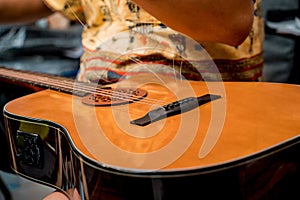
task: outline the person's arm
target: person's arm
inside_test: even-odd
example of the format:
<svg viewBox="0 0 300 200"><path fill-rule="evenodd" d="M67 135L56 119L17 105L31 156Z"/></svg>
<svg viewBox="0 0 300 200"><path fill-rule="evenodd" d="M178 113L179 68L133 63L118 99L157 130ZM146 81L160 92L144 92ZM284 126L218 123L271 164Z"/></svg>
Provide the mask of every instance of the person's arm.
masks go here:
<svg viewBox="0 0 300 200"><path fill-rule="evenodd" d="M32 22L39 19L50 15L52 12L43 2L42 0L0 0L0 24L6 24L23 23Z"/></svg>
<svg viewBox="0 0 300 200"><path fill-rule="evenodd" d="M146 11L147 11L159 20L168 26L189 36L200 42L203 41L208 41L225 43L234 46L242 43L249 33L252 26L254 13L253 8L253 0L132 0Z"/></svg>

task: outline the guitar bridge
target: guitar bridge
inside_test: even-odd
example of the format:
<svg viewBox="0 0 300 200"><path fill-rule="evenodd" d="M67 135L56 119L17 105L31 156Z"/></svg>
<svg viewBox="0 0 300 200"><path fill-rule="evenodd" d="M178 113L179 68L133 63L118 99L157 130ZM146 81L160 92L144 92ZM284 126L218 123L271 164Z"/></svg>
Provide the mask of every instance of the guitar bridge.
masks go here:
<svg viewBox="0 0 300 200"><path fill-rule="evenodd" d="M190 97L177 101L171 103L163 106L151 111L144 116L138 119L132 121L129 123L134 124L140 126L145 126L156 121L172 116L189 111L201 105L214 100L221 98L221 96L217 95L208 94L198 97Z"/></svg>

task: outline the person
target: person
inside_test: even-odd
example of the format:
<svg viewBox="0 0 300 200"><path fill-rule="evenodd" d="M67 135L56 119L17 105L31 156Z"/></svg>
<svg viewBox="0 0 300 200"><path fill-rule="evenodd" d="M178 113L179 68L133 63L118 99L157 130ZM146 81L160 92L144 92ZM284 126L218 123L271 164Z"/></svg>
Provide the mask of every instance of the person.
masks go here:
<svg viewBox="0 0 300 200"><path fill-rule="evenodd" d="M82 42L85 51L81 58L81 64L77 79L86 82L99 82L104 84L114 82L132 74L143 73L145 69L143 67L139 68L139 63L148 63L151 71L164 74L173 73L174 68L187 79L196 80L251 81L260 81L262 76L263 56L263 22L261 0L250 0L208 1L200 0L196 1L188 0L184 1L170 0L95 0L70 0L66 1L56 0L0 0L0 23L4 24L21 23L27 23L49 15L54 12L60 12L71 19L77 21L83 25ZM191 54L193 59L193 53L202 49L206 50L217 66L218 72L208 70L204 78L200 68L192 69L189 64L181 66L185 53ZM190 43L186 42L190 38L198 42L199 46L188 47ZM159 48L153 48L147 49L144 45L154 47L159 44ZM152 63L160 63L159 67ZM118 51L119 48L127 52ZM171 54L175 51L178 55ZM172 62L170 69L168 67ZM30 6L26 5L30 2Z"/></svg>
<svg viewBox="0 0 300 200"><path fill-rule="evenodd" d="M224 81L256 81L261 80L263 60L262 54L263 44L263 23L262 16L261 1L257 1L253 8L253 1L242 1L233 0L224 3L203 1L179 2L174 5L174 1L152 2L141 0L134 1L124 0L100 1L83 1L79 0L69 1L44 0L45 4L40 0L34 0L31 4L30 9L26 7L26 0L18 1L14 0L10 1L2 0L0 11L0 23L27 22L49 15L52 11L59 11L74 20L80 21L84 25L83 38L83 45L85 49L85 53L82 57L82 65L77 78L82 81L109 80L116 80L121 77L135 66L128 65L120 67L120 65L112 65L99 59L94 59L96 54L103 55L102 42L116 39L114 35L128 30L128 37L127 46L132 45L136 46L143 45L145 38L141 32L153 32L163 37L161 43L165 43L169 45L175 42L180 43L184 46L184 38L174 38L171 39L167 37L175 34L173 30L178 31L194 39L201 44L214 60ZM192 71L183 69L182 72L186 78L198 80L202 78L198 74L194 75ZM109 55L105 54L105 60L115 60L118 55ZM157 50L147 52L147 55L156 55ZM15 9L16 5L20 8L27 8L25 9ZM17 12L5 12L8 10L14 10ZM146 60L150 58L145 56L142 59ZM156 58L156 60L160 60L164 58ZM253 12L255 14L253 22ZM123 64L127 60L122 60Z"/></svg>

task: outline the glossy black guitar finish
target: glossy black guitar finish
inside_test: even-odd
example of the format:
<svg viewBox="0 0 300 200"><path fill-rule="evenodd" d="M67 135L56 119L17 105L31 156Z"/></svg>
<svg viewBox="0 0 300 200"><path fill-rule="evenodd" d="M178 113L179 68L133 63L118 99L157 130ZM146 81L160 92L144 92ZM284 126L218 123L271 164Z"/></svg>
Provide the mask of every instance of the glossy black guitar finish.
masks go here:
<svg viewBox="0 0 300 200"><path fill-rule="evenodd" d="M66 130L58 125L43 121L28 120L21 117L6 115L7 124L10 128L8 134L13 154L13 167L15 171L29 179L66 191L76 188L81 194L82 199L159 199L221 199L225 198L236 199L298 199L299 195L300 176L299 172L300 162L297 158L300 151L299 138L276 147L264 152L233 163L202 169L181 172L143 172L134 173L103 166L81 156L79 152L74 151ZM40 134L34 134L35 131L44 132L42 140Z"/></svg>

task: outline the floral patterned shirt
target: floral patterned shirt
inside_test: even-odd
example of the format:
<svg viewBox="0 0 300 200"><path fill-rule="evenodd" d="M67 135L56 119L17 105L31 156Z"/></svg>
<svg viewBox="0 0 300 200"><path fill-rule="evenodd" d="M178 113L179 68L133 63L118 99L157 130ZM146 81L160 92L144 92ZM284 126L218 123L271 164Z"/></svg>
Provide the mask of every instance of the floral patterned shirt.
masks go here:
<svg viewBox="0 0 300 200"><path fill-rule="evenodd" d="M235 81L259 81L262 75L263 57L263 42L264 36L262 11L261 6L261 0L257 0L255 3L254 21L252 31L243 43L237 47L233 47L228 45L208 42L204 42L200 44L188 37L173 30L166 26L129 0L44 0L49 7L56 11L60 11L73 20L77 20L85 27L82 36L82 41L85 51L81 59L81 65L78 79L82 81L94 82L99 81L116 81L123 78L147 71L194 80L212 80Z"/></svg>

